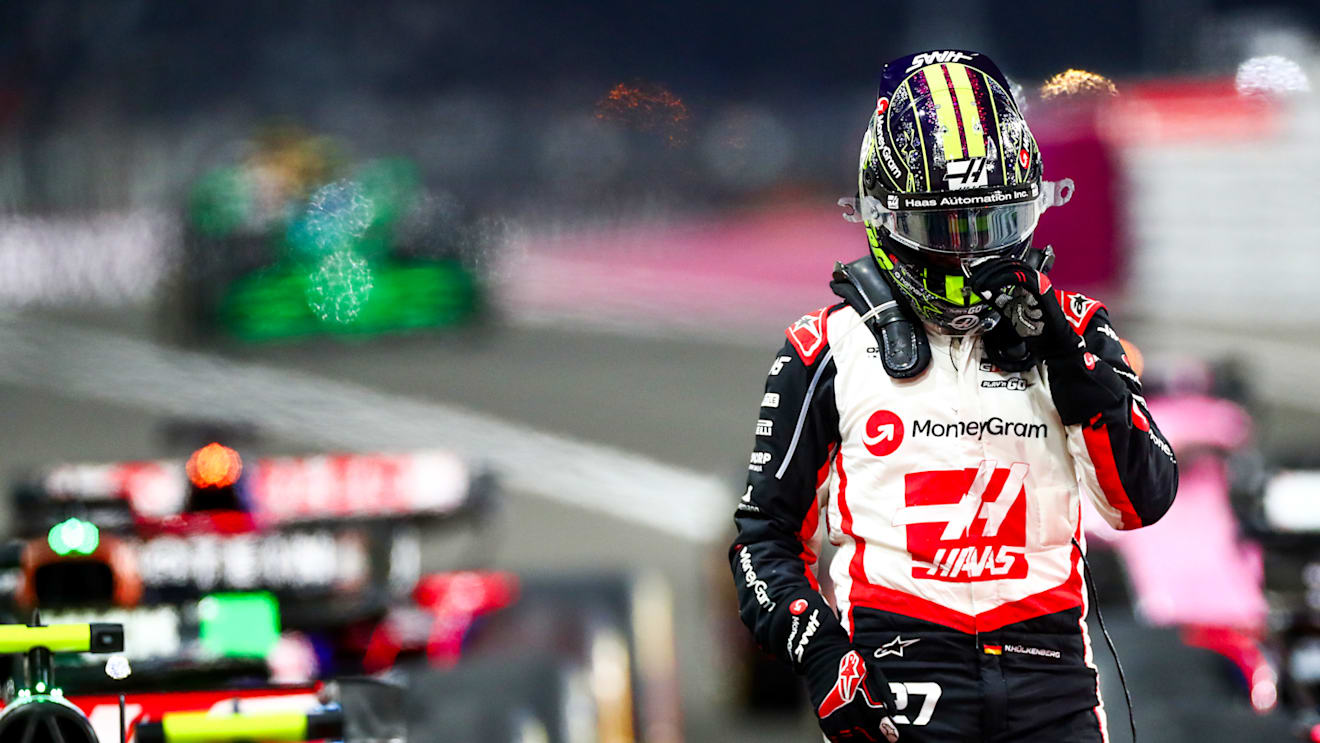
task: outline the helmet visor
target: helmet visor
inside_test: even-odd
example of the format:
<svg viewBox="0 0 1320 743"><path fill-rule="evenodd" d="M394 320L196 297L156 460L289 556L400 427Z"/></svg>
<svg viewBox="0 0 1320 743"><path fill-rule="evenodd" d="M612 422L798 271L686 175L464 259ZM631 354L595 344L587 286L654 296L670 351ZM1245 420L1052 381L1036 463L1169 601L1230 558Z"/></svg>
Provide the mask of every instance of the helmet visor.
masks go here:
<svg viewBox="0 0 1320 743"><path fill-rule="evenodd" d="M885 229L897 242L916 250L947 255L955 259L980 256L997 252L1025 241L1035 230L1042 213L1051 207L1063 205L1071 199L1073 188L1071 178L1005 189L988 189L972 193L932 196L921 194L885 194L886 202L872 196L863 196L859 202L841 199L840 204L854 207L855 214L845 217Z"/></svg>
<svg viewBox="0 0 1320 743"><path fill-rule="evenodd" d="M998 251L1022 242L1035 230L1040 214L1035 202L997 206L923 211L891 212L886 225L894 239L914 249L963 256L976 256Z"/></svg>

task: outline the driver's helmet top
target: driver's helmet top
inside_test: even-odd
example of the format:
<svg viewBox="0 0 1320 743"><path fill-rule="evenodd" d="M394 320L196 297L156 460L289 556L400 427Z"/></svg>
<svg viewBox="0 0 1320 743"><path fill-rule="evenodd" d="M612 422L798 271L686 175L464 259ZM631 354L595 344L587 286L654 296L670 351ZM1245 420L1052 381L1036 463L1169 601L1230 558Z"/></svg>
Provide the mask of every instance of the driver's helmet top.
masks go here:
<svg viewBox="0 0 1320 743"><path fill-rule="evenodd" d="M1024 255L1041 212L1053 202L1053 188L1044 194L1039 150L1002 73L990 59L979 53L956 50L937 50L901 57L884 65L876 107L861 144L858 206L875 259L923 318L954 334L976 332L990 328L999 317L964 286L965 269L985 256Z"/></svg>

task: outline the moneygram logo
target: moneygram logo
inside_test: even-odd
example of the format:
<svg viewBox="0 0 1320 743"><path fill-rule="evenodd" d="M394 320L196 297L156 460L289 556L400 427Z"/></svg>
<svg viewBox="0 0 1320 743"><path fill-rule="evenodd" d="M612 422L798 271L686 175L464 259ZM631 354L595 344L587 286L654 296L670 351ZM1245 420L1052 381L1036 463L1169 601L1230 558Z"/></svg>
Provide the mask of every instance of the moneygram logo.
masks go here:
<svg viewBox="0 0 1320 743"><path fill-rule="evenodd" d="M960 438L968 437L980 440L987 435L1039 439L1045 439L1048 434L1048 424L1044 423L1012 421L994 416L983 420L961 421L946 423L928 419L914 421L912 431L913 436Z"/></svg>
<svg viewBox="0 0 1320 743"><path fill-rule="evenodd" d="M863 443L868 452L876 456L886 456L894 452L902 442L904 435L904 425L901 419L893 412L886 410L878 410L867 419L863 434Z"/></svg>

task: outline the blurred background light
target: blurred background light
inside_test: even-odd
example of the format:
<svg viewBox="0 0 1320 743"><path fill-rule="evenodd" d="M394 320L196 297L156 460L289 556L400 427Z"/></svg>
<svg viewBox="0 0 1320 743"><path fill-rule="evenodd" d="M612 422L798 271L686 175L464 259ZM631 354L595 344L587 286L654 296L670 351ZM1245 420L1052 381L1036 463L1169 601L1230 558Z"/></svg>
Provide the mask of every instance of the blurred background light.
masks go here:
<svg viewBox="0 0 1320 743"><path fill-rule="evenodd" d="M197 450L189 458L185 467L190 483L199 488L221 488L230 486L236 483L241 475L243 467L241 457L236 451L215 441Z"/></svg>
<svg viewBox="0 0 1320 743"><path fill-rule="evenodd" d="M1119 94L1117 86L1110 80L1102 75L1084 70L1071 68L1050 77L1040 88L1040 97L1045 100L1064 98L1099 97L1113 97Z"/></svg>
<svg viewBox="0 0 1320 743"><path fill-rule="evenodd" d="M351 180L339 180L319 188L311 195L305 212L300 221L294 222L292 228L304 234L292 241L314 260L323 259L335 253L345 252L356 245L357 240L363 236L376 217L374 201L368 197L360 184Z"/></svg>
<svg viewBox="0 0 1320 743"><path fill-rule="evenodd" d="M1245 60L1239 65L1235 77L1235 85L1238 92L1243 95L1269 94L1274 95L1309 92L1311 88L1308 77L1302 68L1296 61L1277 55L1266 55Z"/></svg>
<svg viewBox="0 0 1320 743"><path fill-rule="evenodd" d="M630 83L619 83L610 88L595 104L595 117L601 120L621 122L628 126L644 132L654 133L671 146L679 146L687 143L692 116L686 103L677 95L663 85L651 82L639 81Z"/></svg>
<svg viewBox="0 0 1320 743"><path fill-rule="evenodd" d="M89 555L95 552L100 542L98 528L95 524L76 518L70 518L51 527L47 540L49 546L57 554L62 556L74 553Z"/></svg>

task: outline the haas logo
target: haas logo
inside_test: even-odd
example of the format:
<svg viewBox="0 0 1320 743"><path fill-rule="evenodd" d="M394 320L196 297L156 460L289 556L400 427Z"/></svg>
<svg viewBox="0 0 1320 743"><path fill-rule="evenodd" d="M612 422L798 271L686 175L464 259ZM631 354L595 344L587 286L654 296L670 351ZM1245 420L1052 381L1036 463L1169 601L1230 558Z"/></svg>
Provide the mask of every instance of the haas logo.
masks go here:
<svg viewBox="0 0 1320 743"><path fill-rule="evenodd" d="M917 579L964 582L1025 578L1027 574L1025 481L1029 470L1029 464L1019 462L1006 469L998 468L993 460L984 460L977 469L931 471L912 473L905 477L905 507L897 510L892 520L893 526L905 526L908 550L914 561L912 576Z"/></svg>
<svg viewBox="0 0 1320 743"><path fill-rule="evenodd" d="M863 443L868 452L876 456L886 456L894 452L902 442L904 435L904 428L902 420L893 412L886 410L878 410L867 419L863 434Z"/></svg>
<svg viewBox="0 0 1320 743"><path fill-rule="evenodd" d="M950 189L956 190L983 187L988 185L989 168L987 166L987 158L982 157L950 161L946 163L946 173L944 178Z"/></svg>

